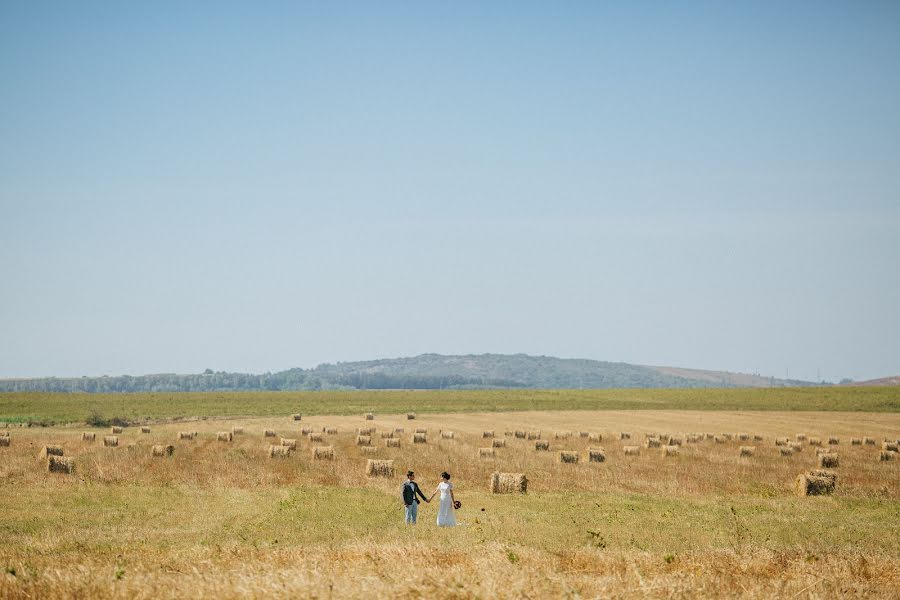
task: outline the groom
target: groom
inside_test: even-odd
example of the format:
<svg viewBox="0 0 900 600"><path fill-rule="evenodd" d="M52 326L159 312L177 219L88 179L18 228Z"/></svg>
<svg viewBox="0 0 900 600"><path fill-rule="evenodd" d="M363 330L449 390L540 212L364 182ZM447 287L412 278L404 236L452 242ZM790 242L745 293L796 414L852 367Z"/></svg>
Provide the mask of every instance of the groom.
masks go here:
<svg viewBox="0 0 900 600"><path fill-rule="evenodd" d="M419 500L416 496L420 496L425 502L430 502L424 495L415 481L415 475L413 471L408 471L407 475L407 479L402 486L402 497L405 508L405 520L406 524L416 524Z"/></svg>

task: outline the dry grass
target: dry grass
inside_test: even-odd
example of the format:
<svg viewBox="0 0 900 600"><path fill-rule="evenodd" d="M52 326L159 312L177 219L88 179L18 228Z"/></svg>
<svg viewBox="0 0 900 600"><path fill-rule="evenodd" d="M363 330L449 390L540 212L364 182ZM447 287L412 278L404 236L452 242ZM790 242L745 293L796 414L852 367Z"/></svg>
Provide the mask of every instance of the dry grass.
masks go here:
<svg viewBox="0 0 900 600"><path fill-rule="evenodd" d="M759 431L769 440L803 430L814 436L896 438L900 417L888 414L618 412L603 413L567 412L417 416L429 428L455 431L453 442L379 449L402 473L414 468L427 495L443 469L452 472L463 526L445 531L433 526L434 504L422 506L417 530L404 529L398 494L399 477L363 477L366 458L354 443L361 416L306 418L315 429L336 425L331 460L314 460L315 449L283 461L267 460L266 428L300 437L289 417L197 422L200 435L165 461L152 458L151 447L173 439L184 424L155 424L150 435L128 428L120 441L139 451L112 450L80 441L82 426L16 430L13 446L0 448L1 566L17 572L0 576L0 597L172 598L181 596L264 597L274 596L378 598L447 597L784 597L813 598L851 596L891 597L898 584L896 507L900 499L899 461L879 461L881 451L870 445L844 447L837 487L825 498L798 497L792 486L798 472L816 469L816 457L808 450L784 460L772 442L758 446L752 460L740 460L738 437L718 445L707 439L681 447L678 459L664 461L658 450L625 457L625 443L614 432L629 430L640 440L646 431L677 438L687 431ZM506 437L506 447L489 460L475 460L485 431L579 431L582 427L604 434L605 463L590 462L591 440L577 436L565 441L567 449L587 458L576 464L559 464L554 453L534 452L533 441ZM73 476L53 474L33 457L43 445L61 445L79 464ZM527 495L491 495L493 472L528 474ZM216 432L237 425L250 432L227 444L216 443ZM379 416L379 427L394 428L407 420L400 414Z"/></svg>

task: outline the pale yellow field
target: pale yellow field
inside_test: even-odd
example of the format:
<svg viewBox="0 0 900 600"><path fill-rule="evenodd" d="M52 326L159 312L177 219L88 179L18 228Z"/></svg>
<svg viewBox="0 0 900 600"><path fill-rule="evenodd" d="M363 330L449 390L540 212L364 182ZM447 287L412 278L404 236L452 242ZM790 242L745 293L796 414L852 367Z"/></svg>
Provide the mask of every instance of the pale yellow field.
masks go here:
<svg viewBox="0 0 900 600"><path fill-rule="evenodd" d="M208 420L153 425L149 435L127 427L118 448L102 448L102 430L94 443L79 440L84 427L10 429L11 445L0 452L0 597L267 597L562 597L897 597L900 583L900 462L878 462L876 448L851 446L850 437L900 438L900 414L665 411L575 411L472 414L426 414L411 422L403 415L379 415L368 423L361 416ZM408 467L416 470L424 490L431 491L441 470L450 470L460 501L459 528L444 530L434 526L435 507L422 505L418 527L403 526L398 484ZM799 498L791 488L796 475L815 466L814 449L806 445L795 457L780 457L775 436L839 436L838 488L832 497ZM684 444L678 457L662 458L658 450L643 448L639 457L624 457L622 444L642 444L646 432L681 434L692 432L761 434L764 441ZM526 473L531 483L525 496L488 494L488 479L494 470ZM41 445L60 444L78 462L75 475L49 474L37 455ZM356 427L372 425L380 432L404 427L401 449L386 448L378 432L373 436L376 455L364 455L355 444ZM312 461L301 426L320 430L327 425L340 429L324 443L335 445L336 461ZM269 459L262 431L268 428L301 441L297 452L285 459ZM367 458L394 459L394 479L368 479L363 473ZM541 430L552 451L536 453L533 442L503 436L506 430ZM495 459L476 459L476 449L491 444L480 436L488 428L507 443ZM556 450L579 450L583 459L577 466L557 463ZM177 446L172 458L151 458L149 447L164 442ZM231 443L215 441L215 433L239 425L246 431ZM607 462L587 463L587 446L604 446ZM428 445L409 443L414 427L428 428ZM198 430L197 441L174 441L181 430ZM739 458L740 445L756 445L756 456ZM578 436L579 430L603 434L600 444ZM631 442L618 440L619 430L632 432ZM455 432L454 440L440 439L439 430ZM564 430L575 434L566 440L553 437Z"/></svg>

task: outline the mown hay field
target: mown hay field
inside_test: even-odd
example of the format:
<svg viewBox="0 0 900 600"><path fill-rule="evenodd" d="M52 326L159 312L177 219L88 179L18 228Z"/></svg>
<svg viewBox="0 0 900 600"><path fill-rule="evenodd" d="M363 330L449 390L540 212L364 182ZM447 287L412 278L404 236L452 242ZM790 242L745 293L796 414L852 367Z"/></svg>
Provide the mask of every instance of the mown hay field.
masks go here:
<svg viewBox="0 0 900 600"><path fill-rule="evenodd" d="M102 446L108 430L77 425L5 429L11 444L0 449L0 598L69 597L112 598L222 597L503 597L896 597L900 578L900 461L879 461L882 440L900 438L900 415L891 413L641 410L432 413L417 406L417 419L408 421L404 410L366 420L362 412L352 415L281 416L152 423L150 433L126 426L116 447ZM410 467L429 494L443 469L449 471L462 504L454 530L435 527L436 505L421 505L419 526L404 527L398 487ZM775 438L798 435L840 441L832 449L840 455L835 492L829 496L798 497L793 486L798 474L817 468L816 448L803 441L799 451L783 457ZM493 472L526 473L526 494L490 494ZM59 445L75 463L74 474L50 473L38 453L48 445ZM674 457L643 445L647 433L670 434L683 442ZM367 460L394 460L394 477L366 477ZM281 438L297 440L297 450L271 458L270 446ZM492 446L487 430L506 442L489 457L479 457L478 448ZM359 428L369 428L374 455L356 443ZM313 460L312 447L333 446L334 460ZM692 432L732 437L717 444L713 439L687 442ZM605 462L588 462L588 448L603 447ZM558 462L561 449L579 453L579 463ZM851 437L872 437L879 445L851 445ZM172 455L153 456L152 447L174 445ZM426 444L412 444L414 430L426 429ZM311 442L303 430L325 433L322 442ZM232 441L219 441L216 433L236 430ZM625 456L625 445L641 446L638 456ZM549 451L535 451L536 438L549 442ZM754 455L741 457L740 446L754 445ZM195 439L178 439L182 431L197 431ZM389 439L400 439L400 447L387 447ZM82 441L83 431L98 434Z"/></svg>

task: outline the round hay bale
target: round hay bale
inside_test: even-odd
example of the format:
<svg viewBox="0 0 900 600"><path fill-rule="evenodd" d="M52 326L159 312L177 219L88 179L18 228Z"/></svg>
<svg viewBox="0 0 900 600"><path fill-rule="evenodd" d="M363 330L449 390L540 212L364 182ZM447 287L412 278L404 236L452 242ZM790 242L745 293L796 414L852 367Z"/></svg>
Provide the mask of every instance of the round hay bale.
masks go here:
<svg viewBox="0 0 900 600"><path fill-rule="evenodd" d="M629 456L636 456L640 454L640 446L631 445L627 445L623 447L624 455Z"/></svg>
<svg viewBox="0 0 900 600"><path fill-rule="evenodd" d="M369 446L371 443L371 435L358 435L356 438L356 446Z"/></svg>
<svg viewBox="0 0 900 600"><path fill-rule="evenodd" d="M283 446L288 447L292 449L297 449L297 439L291 438L280 438L280 445Z"/></svg>
<svg viewBox="0 0 900 600"><path fill-rule="evenodd" d="M82 433L81 437L82 441L95 441L96 439L96 433L92 432L82 432Z"/></svg>
<svg viewBox="0 0 900 600"><path fill-rule="evenodd" d="M661 457L671 457L678 456L679 452L679 446L675 445L666 445L661 447Z"/></svg>
<svg viewBox="0 0 900 600"><path fill-rule="evenodd" d="M393 460L388 460L368 459L366 467L366 475L370 477L381 477L392 478L394 474Z"/></svg>
<svg viewBox="0 0 900 600"><path fill-rule="evenodd" d="M550 447L549 440L535 440L535 451L549 451Z"/></svg>
<svg viewBox="0 0 900 600"><path fill-rule="evenodd" d="M408 413L407 414L407 420L415 420L416 418L416 413L412 412Z"/></svg>
<svg viewBox="0 0 900 600"><path fill-rule="evenodd" d="M301 421L302 419L302 415L300 414L292 414L292 419L295 421Z"/></svg>
<svg viewBox="0 0 900 600"><path fill-rule="evenodd" d="M601 463L606 461L606 456L604 448L600 447L588 447L588 456L589 462L596 462Z"/></svg>
<svg viewBox="0 0 900 600"><path fill-rule="evenodd" d="M141 426L140 430L142 434L150 434L151 432L151 428L148 426Z"/></svg>
<svg viewBox="0 0 900 600"><path fill-rule="evenodd" d="M193 440L195 436L195 434L196 433L192 432L183 431L178 433L178 440Z"/></svg>
<svg viewBox="0 0 900 600"><path fill-rule="evenodd" d="M11 438L8 436L3 436L1 437L0 438L0 447L10 447L11 443Z"/></svg>
<svg viewBox="0 0 900 600"><path fill-rule="evenodd" d="M804 474L800 474L795 481L795 490L797 494L804 497L814 495L825 495L830 494L834 491L836 484L836 475L830 472L821 470L814 470Z"/></svg>
<svg viewBox="0 0 900 600"><path fill-rule="evenodd" d="M268 454L270 458L281 457L288 457L290 453L296 447L285 445L273 445L275 444L269 446Z"/></svg>
<svg viewBox="0 0 900 600"><path fill-rule="evenodd" d="M416 444L423 444L427 443L426 434L424 433L414 433L413 438L413 443Z"/></svg>
<svg viewBox="0 0 900 600"><path fill-rule="evenodd" d="M491 447L489 448L478 448L478 452L477 454L478 458L494 458L496 454L495 448Z"/></svg>
<svg viewBox="0 0 900 600"><path fill-rule="evenodd" d="M451 431L442 431L441 434L441 438L444 439L455 439L455 432Z"/></svg>
<svg viewBox="0 0 900 600"><path fill-rule="evenodd" d="M333 446L320 446L312 448L312 458L315 460L334 460L334 450Z"/></svg>
<svg viewBox="0 0 900 600"><path fill-rule="evenodd" d="M524 473L502 473L496 472L491 475L490 491L495 494L512 493L521 493L523 494L527 492L527 479Z"/></svg>
<svg viewBox="0 0 900 600"><path fill-rule="evenodd" d="M265 430L264 431L264 437L277 437L276 430L267 429Z"/></svg>
<svg viewBox="0 0 900 600"><path fill-rule="evenodd" d="M48 472L70 474L74 473L75 469L75 459L70 457L65 457L54 455L50 455L48 458Z"/></svg>
<svg viewBox="0 0 900 600"><path fill-rule="evenodd" d="M153 445L151 451L151 457L168 457L173 455L175 448L173 445Z"/></svg>
<svg viewBox="0 0 900 600"><path fill-rule="evenodd" d="M104 436L103 441L104 447L117 447L119 442L118 437L114 436Z"/></svg>
<svg viewBox="0 0 900 600"><path fill-rule="evenodd" d="M233 440L233 435L231 431L226 431L222 432L217 432L217 441L232 442Z"/></svg>
<svg viewBox="0 0 900 600"><path fill-rule="evenodd" d="M619 435L619 439L622 440L630 440L631 438L631 433L629 432L620 432Z"/></svg>
<svg viewBox="0 0 900 600"><path fill-rule="evenodd" d="M374 420L374 414L370 412L365 414L365 419L369 421Z"/></svg>
<svg viewBox="0 0 900 600"><path fill-rule="evenodd" d="M749 446L741 446L739 450L741 457L750 457L754 455L755 451L755 447Z"/></svg>
<svg viewBox="0 0 900 600"><path fill-rule="evenodd" d="M122 434L123 432L123 427L119 426L112 426L111 429L111 433L114 434Z"/></svg>
<svg viewBox="0 0 900 600"><path fill-rule="evenodd" d="M46 445L42 447L38 458L45 459L49 456L64 456L64 451L62 447L58 445Z"/></svg>
<svg viewBox="0 0 900 600"><path fill-rule="evenodd" d="M786 437L776 437L775 441L775 445L778 446L787 446L790 440Z"/></svg>
<svg viewBox="0 0 900 600"><path fill-rule="evenodd" d="M558 462L565 464L575 464L579 462L579 453L576 451L562 450L558 452Z"/></svg>
<svg viewBox="0 0 900 600"><path fill-rule="evenodd" d="M495 437L495 432L492 430L484 430L482 434L482 438L485 439L490 439Z"/></svg>
<svg viewBox="0 0 900 600"><path fill-rule="evenodd" d="M401 446L401 440L398 438L390 438L386 440L386 447L400 448Z"/></svg>
<svg viewBox="0 0 900 600"><path fill-rule="evenodd" d="M820 468L835 468L839 466L839 458L837 454L833 453L828 453L818 456L817 463Z"/></svg>

